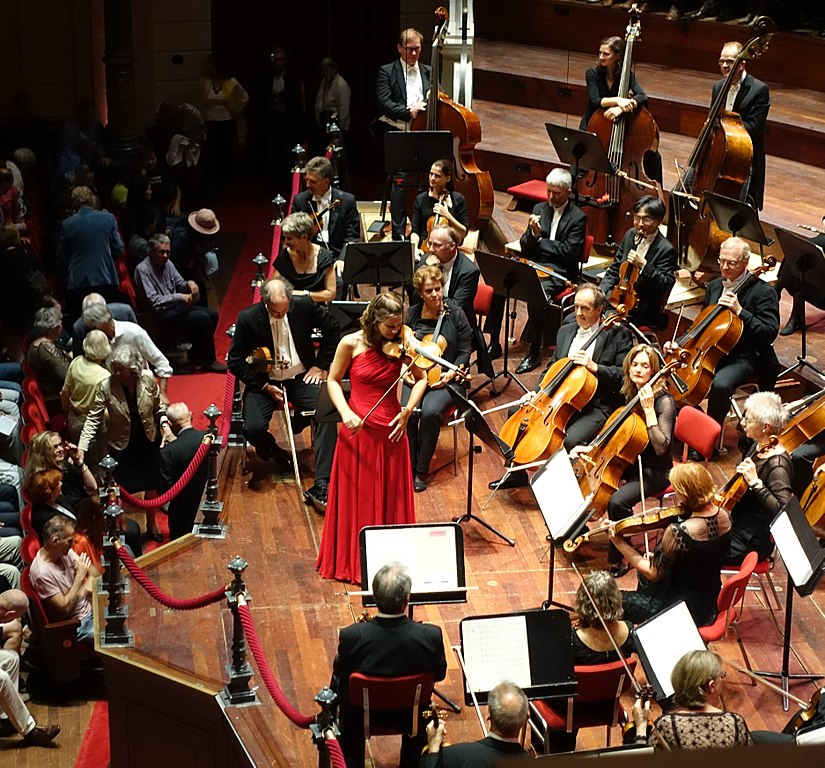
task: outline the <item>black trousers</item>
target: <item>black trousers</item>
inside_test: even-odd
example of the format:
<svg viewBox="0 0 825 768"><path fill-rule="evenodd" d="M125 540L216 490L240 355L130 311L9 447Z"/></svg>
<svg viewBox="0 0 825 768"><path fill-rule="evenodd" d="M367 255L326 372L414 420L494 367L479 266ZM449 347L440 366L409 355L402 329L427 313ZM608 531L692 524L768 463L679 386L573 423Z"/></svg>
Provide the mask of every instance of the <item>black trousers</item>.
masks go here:
<svg viewBox="0 0 825 768"><path fill-rule="evenodd" d="M425 475L429 472L430 464L436 448L442 421L442 414L453 403L447 388L440 389L428 389L420 402L417 410L411 416L407 425L407 434L409 443L413 473ZM412 389L405 384L402 389L401 404L406 405Z"/></svg>
<svg viewBox="0 0 825 768"><path fill-rule="evenodd" d="M188 356L191 361L198 365L208 365L216 360L214 336L218 321L218 312L208 307L187 305L187 306L164 310L159 313L157 319L158 329L164 336L183 340L192 343Z"/></svg>

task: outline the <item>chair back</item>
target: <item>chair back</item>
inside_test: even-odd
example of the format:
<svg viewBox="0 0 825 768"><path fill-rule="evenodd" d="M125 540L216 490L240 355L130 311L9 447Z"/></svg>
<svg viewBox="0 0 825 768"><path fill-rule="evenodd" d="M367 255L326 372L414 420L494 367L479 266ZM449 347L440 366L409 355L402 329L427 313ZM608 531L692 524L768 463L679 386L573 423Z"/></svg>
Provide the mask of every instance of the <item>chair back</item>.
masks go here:
<svg viewBox="0 0 825 768"><path fill-rule="evenodd" d="M22 541L21 548L21 557L25 566L30 566L41 547L41 543L34 533L26 533Z"/></svg>
<svg viewBox="0 0 825 768"><path fill-rule="evenodd" d="M599 665L576 666L574 670L577 683L575 704L580 704L597 701L604 701L614 697L617 699L631 687L632 681L621 661L617 661ZM635 658L625 660L630 671L634 673L637 662Z"/></svg>
<svg viewBox="0 0 825 768"><path fill-rule="evenodd" d="M419 713L423 706L430 703L434 683L432 673L421 673L412 675L393 677L383 677L367 675L359 672L355 672L350 675L349 684L349 698L351 705L364 710L364 738L370 739L369 710L388 710L411 709L409 736L415 737L418 732ZM379 733L399 733L394 729L382 729Z"/></svg>
<svg viewBox="0 0 825 768"><path fill-rule="evenodd" d="M20 514L20 520L22 529L25 534L31 534L37 537L35 530L33 529L32 516L32 506L29 502L25 502Z"/></svg>
<svg viewBox="0 0 825 768"><path fill-rule="evenodd" d="M675 423L674 432L675 437L683 443L685 447L682 460L686 460L687 449L692 448L697 451L707 460L711 459L715 447L718 443L721 430L721 425L712 418L699 409L692 406L684 406L679 412Z"/></svg>
<svg viewBox="0 0 825 768"><path fill-rule="evenodd" d="M737 572L724 582L717 599L717 617L713 624L699 628L700 634L705 642L711 642L721 639L727 632L728 628L736 619L745 597L748 583L758 560L758 555L754 550L747 554Z"/></svg>
<svg viewBox="0 0 825 768"><path fill-rule="evenodd" d="M492 286L479 283L475 294L473 308L476 315L486 317L489 313L494 292Z"/></svg>

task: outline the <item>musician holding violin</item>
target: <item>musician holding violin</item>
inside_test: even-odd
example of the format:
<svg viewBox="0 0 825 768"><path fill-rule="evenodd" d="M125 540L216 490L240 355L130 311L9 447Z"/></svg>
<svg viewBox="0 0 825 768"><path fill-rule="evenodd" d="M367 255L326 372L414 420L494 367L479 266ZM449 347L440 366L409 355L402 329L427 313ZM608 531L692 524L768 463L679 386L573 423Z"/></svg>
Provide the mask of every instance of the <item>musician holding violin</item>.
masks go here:
<svg viewBox="0 0 825 768"><path fill-rule="evenodd" d="M719 305L722 320L731 313L741 320L741 334L725 356L721 357L711 374L712 378L708 394L707 414L722 425L729 411L731 397L736 389L747 382L757 380L760 390L772 390L780 366L773 347L779 328L779 305L776 293L767 282L753 277L738 290L733 290L745 275L750 257L749 243L738 237L730 237L722 242L718 259L721 275L708 283L704 303L705 308ZM696 348L710 348L721 345L730 325L714 321L705 328L695 343ZM699 325L698 319L687 335L675 343L666 342L663 349L670 355ZM689 453L690 460L701 460L696 452Z"/></svg>
<svg viewBox="0 0 825 768"><path fill-rule="evenodd" d="M675 602L684 600L697 626L705 626L715 621L717 600L721 586L720 571L725 563L732 535L732 522L729 512L715 503L716 488L708 470L701 464L690 462L673 466L669 474L679 509L679 519L667 526L652 555L648 557L637 552L623 536L634 533L632 523L624 531L608 533L612 543L638 573L638 586L636 592L623 591L622 596L626 617L634 623L641 623Z"/></svg>
<svg viewBox="0 0 825 768"><path fill-rule="evenodd" d="M468 216L466 200L462 194L452 189L452 179L453 171L452 162L447 159L438 159L432 163L429 173L429 190L416 196L414 204L412 220L411 240L418 247L420 243L425 251L429 248L427 242L430 233L435 226L448 225L459 234L462 240L466 236L468 229Z"/></svg>
<svg viewBox="0 0 825 768"><path fill-rule="evenodd" d="M452 299L443 297L444 274L435 266L425 266L418 269L413 276L413 287L423 300L423 304L412 305L406 312L406 324L417 339L431 345L435 354L453 364L468 368L472 347L472 331L460 306ZM436 365L427 371L428 387L419 404L420 412L416 411L406 424L414 477L414 492L426 491L430 463L436 447L443 413L453 403L446 385L456 377L455 371ZM401 400L402 405L407 405L415 380L410 373L405 379Z"/></svg>
<svg viewBox="0 0 825 768"><path fill-rule="evenodd" d="M318 303L332 302L336 294L334 259L332 252L312 241L316 231L315 225L309 214L302 212L289 214L281 223L283 245L273 264L272 277L286 279L293 287L292 292L293 296L306 296Z"/></svg>
<svg viewBox="0 0 825 768"><path fill-rule="evenodd" d="M736 488L729 496L732 501L733 535L726 562L739 565L749 551L756 551L761 562L773 552L774 546L770 532L770 523L793 495L791 458L777 438L787 424L788 415L778 394L771 392L757 392L746 398L741 425L747 438L754 442L754 453L742 459L736 468L737 476L741 477L740 489L743 493L737 497Z"/></svg>
<svg viewBox="0 0 825 768"><path fill-rule="evenodd" d="M329 499L317 565L322 577L357 583L361 581L359 534L362 527L370 525L412 524L415 520L412 472L406 430L412 412L423 396L428 384L424 372L411 362L415 356L404 362L410 330L403 326L401 298L395 293L379 293L367 306L361 318L359 331L344 336L338 345L327 382L328 392L342 419L330 480ZM400 405L396 392L406 364L414 381L405 406ZM346 400L341 384L348 370L351 383L351 396Z"/></svg>
<svg viewBox="0 0 825 768"><path fill-rule="evenodd" d="M664 309L676 278L677 262L676 251L659 229L665 215L665 207L661 200L652 196L642 196L633 207L633 227L624 235L617 254L599 285L612 305L624 304L628 310L628 319L635 324L659 329L667 327L668 321Z"/></svg>

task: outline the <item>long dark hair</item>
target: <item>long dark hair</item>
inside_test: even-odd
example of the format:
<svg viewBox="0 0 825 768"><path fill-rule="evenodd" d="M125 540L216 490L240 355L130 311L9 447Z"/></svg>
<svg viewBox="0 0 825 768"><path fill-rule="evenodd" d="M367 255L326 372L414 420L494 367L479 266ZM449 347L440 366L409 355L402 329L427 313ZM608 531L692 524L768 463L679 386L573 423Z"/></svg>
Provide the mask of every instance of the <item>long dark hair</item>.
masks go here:
<svg viewBox="0 0 825 768"><path fill-rule="evenodd" d="M617 56L617 62L615 76L616 78L620 77L623 60L625 48L625 42L623 38L616 36L610 36L603 39L600 43L600 47L603 45L607 45ZM607 69L599 64L599 68L607 74Z"/></svg>
<svg viewBox="0 0 825 768"><path fill-rule="evenodd" d="M361 316L360 325L364 338L369 346L379 350L385 340L378 328L378 324L392 317L402 316L402 298L395 292L385 292L377 295L371 300Z"/></svg>

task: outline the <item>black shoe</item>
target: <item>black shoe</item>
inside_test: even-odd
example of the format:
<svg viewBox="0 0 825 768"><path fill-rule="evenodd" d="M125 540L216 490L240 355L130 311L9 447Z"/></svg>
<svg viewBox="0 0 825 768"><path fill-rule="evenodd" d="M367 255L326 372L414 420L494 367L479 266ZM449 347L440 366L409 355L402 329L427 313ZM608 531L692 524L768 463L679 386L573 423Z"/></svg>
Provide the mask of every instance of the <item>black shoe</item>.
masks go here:
<svg viewBox="0 0 825 768"><path fill-rule="evenodd" d="M501 345L497 342L491 342L487 348L487 356L489 360L493 360L501 357L503 352Z"/></svg>
<svg viewBox="0 0 825 768"><path fill-rule="evenodd" d="M526 470L518 470L509 474L503 479L494 480L487 485L490 490L506 489L524 487L528 486L528 476Z"/></svg>
<svg viewBox="0 0 825 768"><path fill-rule="evenodd" d="M610 571L611 576L615 579L619 579L625 575L630 571L630 565L625 561L620 562L622 563L615 564L611 566Z"/></svg>
<svg viewBox="0 0 825 768"><path fill-rule="evenodd" d="M684 18L691 20L698 20L698 19L714 17L717 15L718 11L716 3L711 0L705 0L699 9L685 14Z"/></svg>
<svg viewBox="0 0 825 768"><path fill-rule="evenodd" d="M537 368L540 364L541 360L540 353L531 351L519 364L515 372L517 374L523 374L531 371Z"/></svg>
<svg viewBox="0 0 825 768"><path fill-rule="evenodd" d="M413 486L414 484L414 492L418 493L422 492L427 489L428 485L426 479L426 475L417 473L414 476Z"/></svg>
<svg viewBox="0 0 825 768"><path fill-rule="evenodd" d="M284 470L293 470L294 464L291 453L285 449L276 444L270 447L268 458L272 460Z"/></svg>
<svg viewBox="0 0 825 768"><path fill-rule="evenodd" d="M688 461L693 462L701 463L705 461L704 456L700 452L693 448L689 448L687 453L687 457Z"/></svg>
<svg viewBox="0 0 825 768"><path fill-rule="evenodd" d="M22 736L24 741L31 745L40 746L45 746L52 742L59 733L61 728L58 724L43 726L36 726L30 731Z"/></svg>
<svg viewBox="0 0 825 768"><path fill-rule="evenodd" d="M326 510L328 499L328 484L324 481L317 481L312 487L305 492L305 500L313 505L317 509L322 512Z"/></svg>
<svg viewBox="0 0 825 768"><path fill-rule="evenodd" d="M783 336L787 336L791 335L800 330L800 324L798 323L796 314L792 313L787 322L785 326L779 331L779 335Z"/></svg>

